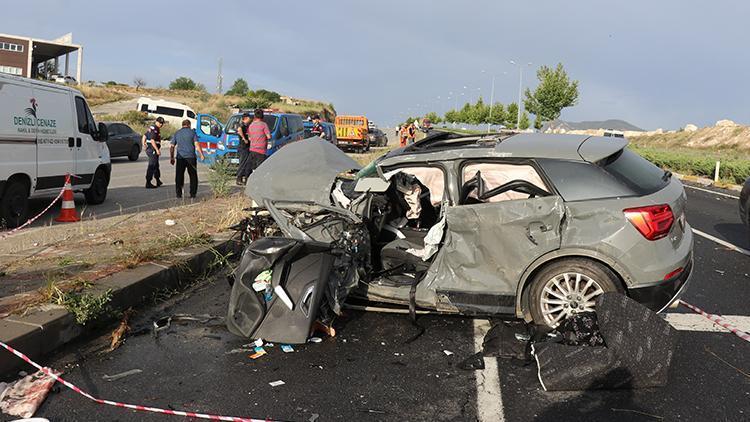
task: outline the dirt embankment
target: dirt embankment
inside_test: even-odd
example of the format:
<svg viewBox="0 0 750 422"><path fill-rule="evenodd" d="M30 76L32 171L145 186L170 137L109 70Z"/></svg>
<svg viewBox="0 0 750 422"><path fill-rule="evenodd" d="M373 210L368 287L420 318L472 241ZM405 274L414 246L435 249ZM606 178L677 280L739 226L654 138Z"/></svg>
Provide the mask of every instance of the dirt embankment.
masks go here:
<svg viewBox="0 0 750 422"><path fill-rule="evenodd" d="M683 148L710 151L714 152L723 151L729 152L733 151L750 158L750 127L736 124L730 121L719 121L717 125L703 128L687 127L679 131L673 131L661 133L648 133L638 136L629 136L630 141L643 146L665 148Z"/></svg>
<svg viewBox="0 0 750 422"><path fill-rule="evenodd" d="M217 94L210 94L204 91L173 90L160 88L136 88L125 85L105 86L92 86L84 85L79 88L96 113L96 109L103 109L105 114L119 114L125 111L134 110L134 100L141 96L177 102L188 105L198 113L205 113L214 115L224 121L233 111L235 106L245 101L242 97ZM286 112L305 114L320 114L332 121L336 114L333 105L319 101L298 99L289 97L283 97L283 101L272 104L270 108ZM122 110L111 106L117 103L124 103L128 110ZM109 112L110 108L115 112Z"/></svg>

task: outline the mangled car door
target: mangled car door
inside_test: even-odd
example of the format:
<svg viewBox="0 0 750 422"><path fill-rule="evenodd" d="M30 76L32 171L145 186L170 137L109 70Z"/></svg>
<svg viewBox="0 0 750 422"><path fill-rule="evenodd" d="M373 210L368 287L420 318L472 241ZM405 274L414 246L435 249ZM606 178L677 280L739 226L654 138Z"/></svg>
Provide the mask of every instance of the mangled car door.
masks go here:
<svg viewBox="0 0 750 422"><path fill-rule="evenodd" d="M513 313L515 309L515 297L518 283L524 270L537 258L560 247L560 226L564 213L564 205L562 199L548 191L531 166L494 167L481 168L475 165L464 167L459 202L446 209L446 234L444 243L420 288L423 299L434 293L437 309L467 313Z"/></svg>

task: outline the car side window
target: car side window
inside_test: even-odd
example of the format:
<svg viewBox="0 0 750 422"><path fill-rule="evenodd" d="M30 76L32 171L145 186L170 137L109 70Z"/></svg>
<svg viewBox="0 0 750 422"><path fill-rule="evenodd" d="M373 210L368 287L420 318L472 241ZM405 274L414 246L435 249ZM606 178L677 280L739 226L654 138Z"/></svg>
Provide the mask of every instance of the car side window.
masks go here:
<svg viewBox="0 0 750 422"><path fill-rule="evenodd" d="M287 118L282 116L281 121L280 132L281 136L288 136L290 132L289 133L289 128Z"/></svg>
<svg viewBox="0 0 750 422"><path fill-rule="evenodd" d="M442 169L435 167L404 167L385 172L386 176L400 172L406 174L413 176L423 185L429 189L430 201L433 206L439 206L443 200L445 189L445 177Z"/></svg>
<svg viewBox="0 0 750 422"><path fill-rule="evenodd" d="M524 185L534 187L545 192L549 191L539 174L533 166L525 164L520 165L504 163L473 162L464 166L462 172L460 205L468 205L480 203L490 203L530 198L531 194L518 190L508 190L501 193L480 199L483 193L488 192L514 181L528 182Z"/></svg>
<svg viewBox="0 0 750 422"><path fill-rule="evenodd" d="M187 110L187 117L191 119L194 119L196 116L194 112L189 110Z"/></svg>
<svg viewBox="0 0 750 422"><path fill-rule="evenodd" d="M96 126L92 115L86 104L84 99L81 97L75 97L76 115L79 133L93 134L96 130Z"/></svg>
<svg viewBox="0 0 750 422"><path fill-rule="evenodd" d="M202 116L200 123L200 130L203 134L211 136L216 136L216 128L220 126L218 121L208 116Z"/></svg>

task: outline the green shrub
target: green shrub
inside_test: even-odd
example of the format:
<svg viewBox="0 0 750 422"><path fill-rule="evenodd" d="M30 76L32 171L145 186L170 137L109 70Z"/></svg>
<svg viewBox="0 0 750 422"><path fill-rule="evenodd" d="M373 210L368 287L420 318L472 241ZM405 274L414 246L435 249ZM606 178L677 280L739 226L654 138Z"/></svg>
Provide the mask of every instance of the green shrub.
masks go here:
<svg viewBox="0 0 750 422"><path fill-rule="evenodd" d="M211 171L208 175L208 181L215 197L219 198L228 196L231 191L231 182L235 173L234 169L227 160L220 158L211 166Z"/></svg>
<svg viewBox="0 0 750 422"><path fill-rule="evenodd" d="M713 178L715 169L716 161L721 161L720 178L734 184L742 184L750 175L750 161L722 156L710 153L677 151L643 147L630 147L636 152L659 167L667 169L684 174Z"/></svg>

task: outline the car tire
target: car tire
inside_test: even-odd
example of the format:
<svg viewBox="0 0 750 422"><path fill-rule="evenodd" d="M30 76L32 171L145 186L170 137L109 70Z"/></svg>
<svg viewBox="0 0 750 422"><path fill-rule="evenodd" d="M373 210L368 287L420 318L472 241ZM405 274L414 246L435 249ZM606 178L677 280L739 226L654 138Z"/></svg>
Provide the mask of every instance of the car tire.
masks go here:
<svg viewBox="0 0 750 422"><path fill-rule="evenodd" d="M92 180L91 185L88 189L84 190L85 197L88 204L97 205L102 203L106 200L109 178L106 172L102 168L97 169Z"/></svg>
<svg viewBox="0 0 750 422"><path fill-rule="evenodd" d="M532 279L528 299L528 308L534 323L554 328L566 318L575 313L593 311L595 298L605 292L623 292L619 278L612 270L598 262L584 258L569 258L554 262L540 270Z"/></svg>
<svg viewBox="0 0 750 422"><path fill-rule="evenodd" d="M129 161L137 161L139 157L140 151L140 147L137 145L133 145L133 146L128 156Z"/></svg>
<svg viewBox="0 0 750 422"><path fill-rule="evenodd" d="M29 209L29 187L28 182L21 180L11 180L7 185L0 201L0 225L4 224L8 228L14 228L19 226L27 221Z"/></svg>

